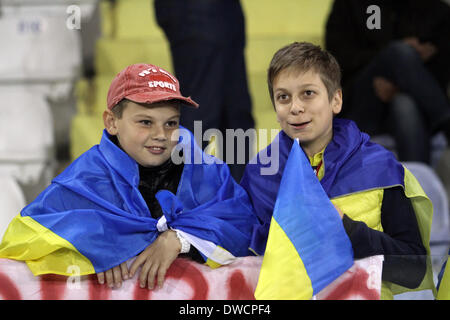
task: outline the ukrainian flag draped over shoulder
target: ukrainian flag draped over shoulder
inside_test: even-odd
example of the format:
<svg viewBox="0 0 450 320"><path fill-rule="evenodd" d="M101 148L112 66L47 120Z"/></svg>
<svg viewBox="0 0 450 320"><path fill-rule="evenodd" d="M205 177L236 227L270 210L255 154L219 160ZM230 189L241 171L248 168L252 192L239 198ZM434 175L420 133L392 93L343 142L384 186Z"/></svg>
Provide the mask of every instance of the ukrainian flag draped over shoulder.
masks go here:
<svg viewBox="0 0 450 320"><path fill-rule="evenodd" d="M311 169L309 162L298 143L293 143L283 174L271 221L267 244L255 294L256 299L310 299L353 265L353 250L338 213L331 202Z"/></svg>
<svg viewBox="0 0 450 320"><path fill-rule="evenodd" d="M215 266L230 263L236 256L247 256L252 228L257 222L246 192L232 179L227 165L206 154L196 145L194 137L188 130L181 128L180 142L177 146L178 150L183 150L185 164L176 195L164 189L157 194L164 216L158 220L152 218L145 201L139 191L139 172L137 163L110 140L105 130L100 144L93 147L78 158L62 173L31 203L27 206L11 222L0 245L0 257L26 261L34 275L49 273L71 275L67 268L74 265L78 266L82 275L105 271L137 255L156 239L160 231L170 228L178 230L186 236L211 266Z"/></svg>
<svg viewBox="0 0 450 320"><path fill-rule="evenodd" d="M320 184L330 200L335 198L370 190L401 186L404 190L405 194L411 201L416 214L423 243L429 256L430 254L429 244L432 214L432 204L414 176L398 162L393 154L377 144L371 143L368 135L360 131L354 122L349 120L336 118L333 121L333 138L324 151L323 160L325 172ZM265 254L267 241L271 226L273 210L278 199L280 185L284 176L284 170L287 165L293 143L293 140L282 131L267 148L258 153L257 157L249 163L240 184L247 190L261 224L255 227L250 246L256 253L261 255ZM427 262L427 272L421 285L416 290L435 289L433 283L430 258ZM395 294L403 292L408 289L392 284L387 284L390 290ZM274 160L278 169L275 174L269 175L261 174L274 166Z"/></svg>

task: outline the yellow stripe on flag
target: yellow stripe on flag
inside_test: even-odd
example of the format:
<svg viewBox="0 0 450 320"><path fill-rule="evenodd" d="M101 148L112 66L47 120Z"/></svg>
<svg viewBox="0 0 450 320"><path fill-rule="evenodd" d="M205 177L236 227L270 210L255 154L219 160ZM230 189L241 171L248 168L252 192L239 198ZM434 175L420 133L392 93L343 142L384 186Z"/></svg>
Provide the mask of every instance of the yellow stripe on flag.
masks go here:
<svg viewBox="0 0 450 320"><path fill-rule="evenodd" d="M95 272L94 268L89 260L85 257L69 242L43 226L30 217L27 216L23 217L19 214L11 222L6 232L0 245L0 258L5 258L25 261L34 275L50 273L71 276L74 270L79 271L79 275L91 274Z"/></svg>
<svg viewBox="0 0 450 320"><path fill-rule="evenodd" d="M312 298L313 292L311 281L307 273L303 263L297 251L283 230L274 218L272 218L268 237L266 250L264 256L263 261L255 294L255 299L266 300L303 300Z"/></svg>

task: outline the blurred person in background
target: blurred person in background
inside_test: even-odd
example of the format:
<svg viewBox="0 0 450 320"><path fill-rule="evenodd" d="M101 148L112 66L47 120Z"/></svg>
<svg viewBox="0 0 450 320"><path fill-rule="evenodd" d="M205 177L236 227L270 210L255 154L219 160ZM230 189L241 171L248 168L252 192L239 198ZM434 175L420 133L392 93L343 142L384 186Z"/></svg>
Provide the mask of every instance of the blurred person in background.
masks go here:
<svg viewBox="0 0 450 320"><path fill-rule="evenodd" d="M254 120L252 114L252 104L248 87L244 54L245 42L245 25L243 12L239 0L155 0L154 3L157 22L164 32L170 44L175 75L179 80L184 94L190 96L202 106L197 110L190 110L183 108L181 112L182 125L194 133L194 121L202 121L203 132L212 128L219 129L224 138L227 129L241 129L245 131L254 127ZM238 153L245 152L245 163L249 161L249 152L252 147L247 139L244 150L237 150L237 144L233 142L234 150L223 150L222 160L227 161L227 153L234 152L233 163L229 163L231 174L239 182L246 164L238 164ZM208 145L204 141L203 148ZM227 145L224 140L223 146Z"/></svg>
<svg viewBox="0 0 450 320"><path fill-rule="evenodd" d="M400 161L418 161L430 164L431 137L440 131L444 132L448 143L450 143L450 105L446 91L449 85L450 67L450 7L444 2L437 0L403 0L399 1L379 0L336 0L333 5L326 26L326 47L337 59L342 68L345 100L342 116L356 121L361 130L373 135L388 134L394 138Z"/></svg>

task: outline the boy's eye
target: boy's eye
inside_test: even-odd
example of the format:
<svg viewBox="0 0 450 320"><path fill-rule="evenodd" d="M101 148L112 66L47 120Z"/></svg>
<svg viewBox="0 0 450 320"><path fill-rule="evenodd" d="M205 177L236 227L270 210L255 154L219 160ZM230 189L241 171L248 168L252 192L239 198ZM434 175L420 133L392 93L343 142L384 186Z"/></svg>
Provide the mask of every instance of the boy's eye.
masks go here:
<svg viewBox="0 0 450 320"><path fill-rule="evenodd" d="M167 124L168 127L177 127L178 125L178 121L172 120L173 121L168 121Z"/></svg>
<svg viewBox="0 0 450 320"><path fill-rule="evenodd" d="M282 94L278 94L276 97L276 100L281 102L286 101L290 98L289 97L287 94L281 93Z"/></svg>
<svg viewBox="0 0 450 320"><path fill-rule="evenodd" d="M151 121L149 120L141 120L138 122L144 125L150 125L151 123Z"/></svg>
<svg viewBox="0 0 450 320"><path fill-rule="evenodd" d="M309 97L314 95L315 93L314 91L310 90L305 90L304 93L304 95Z"/></svg>

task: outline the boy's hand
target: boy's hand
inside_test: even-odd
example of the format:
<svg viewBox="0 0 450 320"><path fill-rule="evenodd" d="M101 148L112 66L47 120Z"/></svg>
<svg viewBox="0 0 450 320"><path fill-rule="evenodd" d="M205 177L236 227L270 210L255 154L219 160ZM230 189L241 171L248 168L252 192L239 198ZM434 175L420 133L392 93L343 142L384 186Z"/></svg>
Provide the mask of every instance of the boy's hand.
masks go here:
<svg viewBox="0 0 450 320"><path fill-rule="evenodd" d="M106 282L109 287L112 288L115 286L116 288L120 288L122 284L122 280L125 280L129 278L127 263L125 262L115 267L104 272L97 273L98 282L102 285L105 281L105 276L106 278Z"/></svg>
<svg viewBox="0 0 450 320"><path fill-rule="evenodd" d="M408 37L403 40L403 41L415 49L419 54L423 61L427 61L438 51L436 46L435 46L430 42L420 42L418 38L416 37Z"/></svg>
<svg viewBox="0 0 450 320"><path fill-rule="evenodd" d="M163 283L166 272L172 263L177 257L181 250L181 244L176 235L176 232L172 230L167 230L158 236L156 240L141 253L132 264L130 268L130 277L133 277L137 269L143 264L139 279L141 288L143 288L147 285L149 289L153 289L154 287L155 276L157 276L157 284L160 289Z"/></svg>
<svg viewBox="0 0 450 320"><path fill-rule="evenodd" d="M381 77L375 77L373 81L373 85L376 96L382 101L386 103L389 103L393 98L398 91L398 88L391 82L385 78Z"/></svg>

